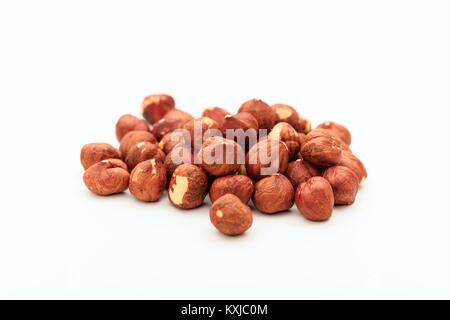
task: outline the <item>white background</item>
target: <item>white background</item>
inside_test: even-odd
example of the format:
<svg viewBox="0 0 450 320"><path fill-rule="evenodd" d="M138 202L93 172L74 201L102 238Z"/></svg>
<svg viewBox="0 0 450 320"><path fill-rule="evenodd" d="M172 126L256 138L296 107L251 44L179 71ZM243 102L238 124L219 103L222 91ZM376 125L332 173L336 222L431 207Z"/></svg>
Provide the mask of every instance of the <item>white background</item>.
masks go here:
<svg viewBox="0 0 450 320"><path fill-rule="evenodd" d="M0 5L0 111L1 115L0 252L0 298L369 298L450 298L449 124L450 90L450 3L446 1L176 1L2 1ZM83 186L79 152L83 144L96 141L117 144L113 128L119 115L138 112L143 95L162 91L174 95L180 107L198 116L206 106L219 105L234 112L244 100L258 96L270 103L281 102L292 104L315 124L331 119L349 126L354 136L353 150L365 161L370 175L354 206L336 210L330 222L316 224L305 221L294 208L288 213L268 217L256 212L254 225L244 237L230 238L220 235L209 223L208 205L192 211L175 210L165 198L156 204L140 203L127 194L106 198L91 195Z"/></svg>

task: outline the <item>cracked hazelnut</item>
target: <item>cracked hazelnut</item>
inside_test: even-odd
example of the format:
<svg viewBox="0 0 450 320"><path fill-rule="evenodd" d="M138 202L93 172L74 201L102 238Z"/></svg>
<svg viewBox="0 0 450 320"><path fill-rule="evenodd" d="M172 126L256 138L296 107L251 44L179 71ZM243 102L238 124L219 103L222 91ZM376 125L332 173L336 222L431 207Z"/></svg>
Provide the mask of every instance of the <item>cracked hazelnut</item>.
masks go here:
<svg viewBox="0 0 450 320"><path fill-rule="evenodd" d="M356 174L350 169L346 167L342 166L336 166L330 168L326 170L323 176L330 184L333 190L334 198L334 205L350 205L354 203L356 195L358 191L359 184L359 180Z"/></svg>
<svg viewBox="0 0 450 320"><path fill-rule="evenodd" d="M210 219L212 224L222 233L226 235L233 236L241 235L251 227L253 221L253 217L251 209L248 206L241 202L239 198L232 194L226 194L215 201L210 208Z"/></svg>
<svg viewBox="0 0 450 320"><path fill-rule="evenodd" d="M134 131L149 131L149 129L147 123L144 119L140 119L130 114L126 114L126 115L121 116L116 124L116 136L119 142L120 142L123 137L129 132Z"/></svg>
<svg viewBox="0 0 450 320"><path fill-rule="evenodd" d="M342 125L332 122L328 121L321 124L316 128L328 130L343 142L349 146L350 145L352 140L350 131L345 127Z"/></svg>
<svg viewBox="0 0 450 320"><path fill-rule="evenodd" d="M212 119L218 123L219 127L221 126L224 120L225 116L230 115L230 113L222 108L218 107L212 107L204 110L202 114L202 117L208 117Z"/></svg>
<svg viewBox="0 0 450 320"><path fill-rule="evenodd" d="M244 150L249 150L247 149L251 147L257 142L258 134L258 123L255 117L250 113L246 112L242 112L235 115L229 115L225 116L224 120L220 129L224 137L235 140Z"/></svg>
<svg viewBox="0 0 450 320"><path fill-rule="evenodd" d="M340 161L338 165L346 167L354 171L358 178L360 183L363 183L364 181L368 176L366 169L364 165L361 160L352 153L352 152L344 150L342 153L342 156Z"/></svg>
<svg viewBox="0 0 450 320"><path fill-rule="evenodd" d="M284 176L280 174L276 174L265 178L256 183L253 198L253 202L255 206L261 213L272 214L289 210L293 206L294 200L294 190L289 180Z"/></svg>
<svg viewBox="0 0 450 320"><path fill-rule="evenodd" d="M269 138L279 140L285 143L288 148L290 156L290 159L295 159L297 155L300 150L300 140L297 132L291 125L286 122L280 122L274 126L272 130L268 136Z"/></svg>
<svg viewBox="0 0 450 320"><path fill-rule="evenodd" d="M203 169L191 164L183 164L175 169L170 182L168 195L171 202L174 206L183 209L192 209L201 206L207 193L208 183L208 177Z"/></svg>
<svg viewBox="0 0 450 320"><path fill-rule="evenodd" d="M257 120L259 129L264 129L271 130L276 123L277 117L275 111L267 104L263 101L258 99L253 99L243 103L239 109L238 113L244 112L248 112L252 114L255 118Z"/></svg>
<svg viewBox="0 0 450 320"><path fill-rule="evenodd" d="M145 131L131 131L126 134L122 139L120 143L120 148L119 146L120 153L123 159L125 159L128 152L130 148L141 142L144 142L157 143L157 141L155 137L154 137L152 133Z"/></svg>
<svg viewBox="0 0 450 320"><path fill-rule="evenodd" d="M84 183L90 191L96 194L104 196L110 195L123 192L128 188L129 180L129 175L126 164L122 161L118 159L107 159L96 163L89 167L85 172L83 176Z"/></svg>
<svg viewBox="0 0 450 320"><path fill-rule="evenodd" d="M341 161L342 151L341 143L335 137L331 135L321 131L319 135L317 135L317 131L313 130L307 135L304 143L301 147L301 153L302 157L310 163L314 165L325 167L330 167L336 165Z"/></svg>
<svg viewBox="0 0 450 320"><path fill-rule="evenodd" d="M301 214L307 219L313 221L324 221L330 219L334 205L334 201L333 190L329 182L322 177L314 177L303 183L297 188L295 196L296 205Z"/></svg>
<svg viewBox="0 0 450 320"><path fill-rule="evenodd" d="M313 166L302 159L297 160L289 163L286 175L290 181L296 191L298 186L304 182L315 176L320 176L321 174L319 170Z"/></svg>
<svg viewBox="0 0 450 320"><path fill-rule="evenodd" d="M166 167L168 181L167 186L175 170L179 166L183 164L193 164L194 157L193 153L191 149L183 146L176 146L168 153L165 159L164 164L165 169Z"/></svg>
<svg viewBox="0 0 450 320"><path fill-rule="evenodd" d="M140 163L133 169L130 175L130 183L129 187L130 193L140 201L150 202L154 202L160 199L164 192L166 184L166 170L161 162L151 159Z"/></svg>
<svg viewBox="0 0 450 320"><path fill-rule="evenodd" d="M268 138L263 138L247 152L246 161L246 171L248 176L254 180L259 180L264 177L279 173L283 173L287 170L289 158L289 154L287 146L281 141Z"/></svg>
<svg viewBox="0 0 450 320"><path fill-rule="evenodd" d="M244 175L230 175L215 179L211 186L209 193L210 198L212 203L216 201L219 198L226 194L232 194L238 197L244 204L248 204L253 194L254 189L254 185L251 179Z"/></svg>
<svg viewBox="0 0 450 320"><path fill-rule="evenodd" d="M125 161L128 166L129 170L133 170L136 166L138 164L144 161L154 158L159 161L163 163L165 158L165 154L159 148L157 144L148 142L139 142L128 150L127 155L126 153Z"/></svg>
<svg viewBox="0 0 450 320"><path fill-rule="evenodd" d="M217 122L212 119L208 117L202 117L198 119L193 119L187 122L183 125L183 129L187 130L189 132L191 140L191 146L197 151L199 150L204 140L205 139L212 136L221 136L221 132L218 130L219 126Z"/></svg>
<svg viewBox="0 0 450 320"><path fill-rule="evenodd" d="M221 176L233 174L239 171L241 164L245 162L245 156L243 151L239 145L235 142L221 137L216 136L208 138L204 141L198 154L198 159L201 167L212 176Z"/></svg>
<svg viewBox="0 0 450 320"><path fill-rule="evenodd" d="M144 98L141 107L142 113L144 117L148 122L152 124L160 120L169 110L174 109L175 105L175 101L171 96L164 94L156 94L154 95L150 95Z"/></svg>
<svg viewBox="0 0 450 320"><path fill-rule="evenodd" d="M80 155L80 160L84 169L87 169L91 166L103 160L110 159L120 159L120 155L118 150L109 144L105 143L90 143L92 144L87 144L82 147Z"/></svg>

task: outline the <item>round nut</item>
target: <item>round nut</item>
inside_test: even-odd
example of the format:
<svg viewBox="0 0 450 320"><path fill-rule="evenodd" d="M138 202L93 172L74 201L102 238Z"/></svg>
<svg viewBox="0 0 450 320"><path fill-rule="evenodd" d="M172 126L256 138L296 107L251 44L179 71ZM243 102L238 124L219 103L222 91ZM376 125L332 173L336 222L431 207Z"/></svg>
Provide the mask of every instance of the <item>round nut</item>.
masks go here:
<svg viewBox="0 0 450 320"><path fill-rule="evenodd" d="M193 164L194 160L194 156L192 150L181 145L179 145L172 149L167 155L164 162L164 166L167 172L167 187L174 172L177 167L183 164Z"/></svg>
<svg viewBox="0 0 450 320"><path fill-rule="evenodd" d="M239 198L232 194L226 194L215 201L210 208L210 215L211 223L222 233L226 235L233 236L241 235L250 228L253 222L253 217L251 209L248 206L241 202Z"/></svg>
<svg viewBox="0 0 450 320"><path fill-rule="evenodd" d="M317 128L328 130L330 130L332 134L336 136L338 138L343 142L349 146L351 143L352 139L350 131L344 126L330 121L319 124Z"/></svg>
<svg viewBox="0 0 450 320"><path fill-rule="evenodd" d="M166 182L166 170L161 162L151 159L140 163L133 169L130 175L130 182L129 189L132 195L139 200L147 202L154 202L159 200L164 193Z"/></svg>
<svg viewBox="0 0 450 320"><path fill-rule="evenodd" d="M156 94L154 95L150 95L145 97L141 105L141 108L143 116L148 122L152 124L160 120L167 112L175 107L175 103L174 98L170 96L165 94Z"/></svg>
<svg viewBox="0 0 450 320"><path fill-rule="evenodd" d="M359 184L359 180L356 174L350 169L346 167L342 166L336 166L330 168L326 170L323 176L330 184L333 190L334 198L334 205L350 205L354 203L356 195L358 191Z"/></svg>
<svg viewBox="0 0 450 320"><path fill-rule="evenodd" d="M129 180L129 175L126 164L122 161L118 159L107 159L96 163L88 168L85 172L83 176L84 183L90 191L96 194L104 196L120 193L124 191L128 188Z"/></svg>
<svg viewBox="0 0 450 320"><path fill-rule="evenodd" d="M301 117L295 109L291 106L284 104L275 104L270 107L276 112L277 118L277 123L282 122L286 122L290 124L294 129L300 133L307 133L311 130L311 126L310 121L306 119Z"/></svg>
<svg viewBox="0 0 450 320"><path fill-rule="evenodd" d="M202 114L202 117L208 117L212 119L218 123L219 127L221 126L224 120L225 116L229 115L231 114L227 111L219 107L212 107L204 110Z"/></svg>
<svg viewBox="0 0 450 320"><path fill-rule="evenodd" d="M314 165L325 167L329 167L337 165L341 161L342 151L341 143L333 136L324 132L320 132L320 135L315 135L317 134L316 130L312 130L307 136L305 141L301 147L301 153L302 157L310 163Z"/></svg>
<svg viewBox="0 0 450 320"><path fill-rule="evenodd" d="M352 152L344 150L342 153L342 157L338 165L346 167L354 171L358 178L360 183L362 183L367 179L368 175L365 167L361 160L352 153Z"/></svg>
<svg viewBox="0 0 450 320"><path fill-rule="evenodd" d="M118 150L109 144L105 143L90 143L92 144L87 144L82 147L80 154L80 159L82 166L86 169L95 164L103 160L110 159L120 159L120 155Z"/></svg>
<svg viewBox="0 0 450 320"><path fill-rule="evenodd" d="M140 142L130 148L126 155L125 159L126 165L127 163L129 169L132 170L136 167L136 165L144 161L154 158L162 163L163 163L165 159L165 155L159 148L157 144L148 142Z"/></svg>
<svg viewBox="0 0 450 320"><path fill-rule="evenodd" d="M248 204L253 194L254 190L254 185L251 179L244 175L230 175L215 179L211 186L209 193L210 198L212 203L221 197L226 194L232 194L238 197L244 204Z"/></svg>
<svg viewBox="0 0 450 320"><path fill-rule="evenodd" d="M321 174L319 170L313 166L302 159L297 160L289 163L286 175L290 181L296 191L298 186L307 181L311 178L315 176L320 176Z"/></svg>
<svg viewBox="0 0 450 320"><path fill-rule="evenodd" d="M157 141L155 137L154 137L152 133L145 131L131 131L126 134L121 140L119 149L123 159L125 159L128 152L130 148L134 147L137 143L144 142L157 143Z"/></svg>
<svg viewBox="0 0 450 320"><path fill-rule="evenodd" d="M165 119L168 121L176 120L184 124L185 123L193 119L194 119L193 116L188 113L178 109L171 109L164 115L163 119Z"/></svg>
<svg viewBox="0 0 450 320"><path fill-rule="evenodd" d="M272 214L289 210L293 206L294 200L294 190L289 180L284 175L279 174L278 174L265 178L256 183L253 198L253 202L256 208L261 212L268 214Z"/></svg>
<svg viewBox="0 0 450 320"><path fill-rule="evenodd" d="M181 146L186 147L190 147L190 143L185 136L185 130L182 129L178 129L165 135L163 137L159 143L159 147L165 154L169 154L175 147Z"/></svg>
<svg viewBox="0 0 450 320"><path fill-rule="evenodd" d="M322 177L313 177L298 187L295 196L296 205L301 214L307 219L313 221L324 221L329 219L332 213L334 202L333 190L329 182Z"/></svg>
<svg viewBox="0 0 450 320"><path fill-rule="evenodd" d="M158 121L158 122L154 123L151 129L151 132L155 137L159 142L164 136L165 135L183 127L184 122L180 120L174 119L167 119L163 118Z"/></svg>
<svg viewBox="0 0 450 320"><path fill-rule="evenodd" d="M246 167L247 175L254 180L259 180L264 177L279 173L283 173L287 170L289 158L289 154L287 146L281 141L268 138L265 138L260 140L257 144L250 149L246 157Z"/></svg>
<svg viewBox="0 0 450 320"><path fill-rule="evenodd" d="M290 159L296 159L297 155L300 150L300 141L299 136L297 132L291 125L286 122L280 122L274 126L272 130L268 136L269 138L279 140L284 142L288 148L290 156Z"/></svg>
<svg viewBox="0 0 450 320"><path fill-rule="evenodd" d="M218 130L219 126L217 122L212 119L208 117L204 117L197 119L193 119L187 122L183 125L183 129L187 130L190 135L191 143L191 147L198 151L200 148L204 140L212 136L221 136L221 132Z"/></svg>
<svg viewBox="0 0 450 320"><path fill-rule="evenodd" d="M198 159L201 167L210 174L216 176L221 176L233 174L239 171L241 164L245 162L244 152L236 142L220 137L215 136L209 138L204 141L198 154Z"/></svg>
<svg viewBox="0 0 450 320"><path fill-rule="evenodd" d="M254 145L257 141L258 135L258 131L259 127L256 118L250 113L246 112L242 112L235 115L226 115L220 128L220 129L224 137L228 139L236 141L240 145L243 150L247 150Z"/></svg>
<svg viewBox="0 0 450 320"><path fill-rule="evenodd" d="M312 129L310 120L300 117L297 123L294 125L292 126L300 133L304 133L306 134L310 132L311 130Z"/></svg>
<svg viewBox="0 0 450 320"><path fill-rule="evenodd" d="M201 206L207 193L208 183L208 177L202 169L192 164L181 164L174 172L170 182L168 195L171 202L174 206L183 209L192 209Z"/></svg>
<svg viewBox="0 0 450 320"><path fill-rule="evenodd" d="M258 123L259 129L271 130L276 123L277 117L275 112L268 104L261 100L257 99L253 99L243 103L240 107L238 112L249 112L254 116Z"/></svg>
<svg viewBox="0 0 450 320"><path fill-rule="evenodd" d="M121 116L116 124L116 136L119 142L120 142L123 137L129 132L134 131L149 131L149 129L147 123L144 119L140 119L130 114L126 114L126 115Z"/></svg>

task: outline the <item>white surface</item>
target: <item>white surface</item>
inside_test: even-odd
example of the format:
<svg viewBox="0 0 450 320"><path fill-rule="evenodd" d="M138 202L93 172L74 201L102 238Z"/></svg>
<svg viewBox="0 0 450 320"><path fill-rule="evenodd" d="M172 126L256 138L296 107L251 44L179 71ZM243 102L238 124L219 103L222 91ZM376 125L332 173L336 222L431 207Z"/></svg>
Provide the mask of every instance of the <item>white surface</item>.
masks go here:
<svg viewBox="0 0 450 320"><path fill-rule="evenodd" d="M450 239L448 122L450 102L450 4L446 1L222 1L179 1L52 1L9 1L0 3L0 99L2 150L2 167L0 215L0 298L450 298ZM294 105L315 124L329 119L346 124L354 135L353 150L365 161L370 176L353 207L337 209L329 223L307 223L295 210L275 217L255 213L254 226L243 238L222 237L209 223L208 206L192 211L176 211L165 198L157 204L140 203L127 194L103 199L90 194L83 185L79 151L84 143L100 141L115 143L114 123L122 113L137 113L143 95L162 91L175 95L179 106L198 116L205 106L220 105L235 112L242 101L255 97Z"/></svg>

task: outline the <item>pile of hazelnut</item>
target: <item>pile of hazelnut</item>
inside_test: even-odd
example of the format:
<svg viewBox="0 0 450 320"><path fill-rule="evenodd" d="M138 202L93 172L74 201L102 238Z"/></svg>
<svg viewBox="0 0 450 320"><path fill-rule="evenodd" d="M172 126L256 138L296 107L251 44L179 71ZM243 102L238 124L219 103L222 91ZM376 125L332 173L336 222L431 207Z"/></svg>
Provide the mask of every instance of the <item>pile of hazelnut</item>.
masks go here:
<svg viewBox="0 0 450 320"><path fill-rule="evenodd" d="M123 192L127 189L138 200L148 202L159 201L167 188L170 201L176 208L191 209L201 206L208 193L211 200L210 221L222 233L233 236L242 234L252 226L253 216L249 201L259 211L265 214L274 214L287 211L295 204L301 214L307 219L313 221L324 221L329 219L335 205L351 205L354 201L360 185L367 176L366 168L350 149L351 134L344 126L331 122L325 122L312 129L309 121L301 116L293 107L285 104L277 104L270 106L262 100L253 99L242 104L236 115L219 107L207 108L198 119L175 107L175 101L171 96L163 94L146 96L142 103L142 119L129 114L121 116L116 125L116 135L120 145L118 149L107 143L93 143L85 145L81 151L81 162L85 170L83 180L88 189L97 195L106 196ZM230 137L229 133L240 133Z"/></svg>

